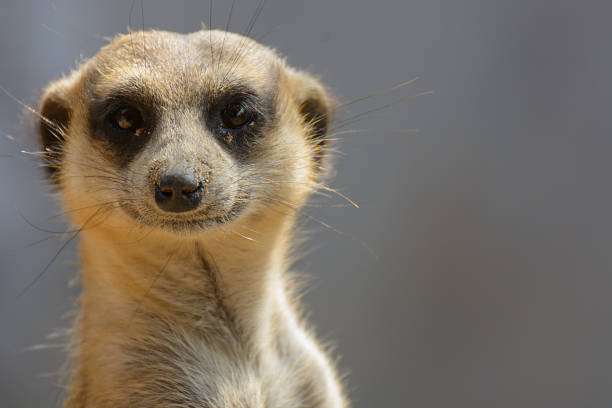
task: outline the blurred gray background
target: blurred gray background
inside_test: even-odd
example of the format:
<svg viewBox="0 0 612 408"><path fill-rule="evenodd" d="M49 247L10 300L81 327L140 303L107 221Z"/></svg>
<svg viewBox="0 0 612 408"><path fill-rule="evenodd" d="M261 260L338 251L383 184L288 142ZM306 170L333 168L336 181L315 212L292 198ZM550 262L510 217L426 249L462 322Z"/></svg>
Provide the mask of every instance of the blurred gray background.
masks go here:
<svg viewBox="0 0 612 408"><path fill-rule="evenodd" d="M339 234L307 221L306 228L314 232L305 249L315 249L295 266L314 276L304 302L320 335L335 344L355 407L612 407L612 186L612 112L612 2L547 0L480 1L426 0L379 1L269 0L252 33L287 56L290 63L319 74L341 100L347 101L419 76L419 81L396 92L353 105L346 118L422 91L436 91L367 116L347 129L368 129L362 133L344 134L336 166L338 174L331 183L362 205L360 209L333 207L343 201L333 198L316 200L324 206L306 211L347 234ZM50 235L32 228L21 215L39 227L59 230L69 228L62 221L46 219L59 212L34 161L19 157L19 150L34 146L19 104L0 92L0 363L0 406L12 408L57 406L59 391L53 374L64 360L60 350L26 351L28 347L48 343L46 335L71 323L66 317L79 290L66 286L76 270L74 245L69 246L36 284L17 297L53 257L65 239L61 235L29 248L25 246ZM105 44L103 38L142 24L139 0L129 22L131 1L55 0L0 0L0 85L23 101L34 104L41 88ZM144 26L190 32L209 22L209 1L144 1ZM254 1L238 0L230 30L243 31L256 6ZM212 26L224 28L230 1L214 1ZM379 256L378 261L350 236L366 242ZM399 132L416 127L420 132Z"/></svg>

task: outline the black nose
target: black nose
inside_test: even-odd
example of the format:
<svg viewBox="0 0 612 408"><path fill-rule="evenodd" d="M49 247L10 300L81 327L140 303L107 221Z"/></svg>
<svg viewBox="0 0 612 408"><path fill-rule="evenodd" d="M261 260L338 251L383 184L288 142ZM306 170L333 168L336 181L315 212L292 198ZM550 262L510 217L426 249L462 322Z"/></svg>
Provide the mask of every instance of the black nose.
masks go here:
<svg viewBox="0 0 612 408"><path fill-rule="evenodd" d="M161 177L155 191L155 199L158 207L164 211L171 212L184 212L192 210L196 208L202 199L203 184L200 183L193 172L169 172Z"/></svg>

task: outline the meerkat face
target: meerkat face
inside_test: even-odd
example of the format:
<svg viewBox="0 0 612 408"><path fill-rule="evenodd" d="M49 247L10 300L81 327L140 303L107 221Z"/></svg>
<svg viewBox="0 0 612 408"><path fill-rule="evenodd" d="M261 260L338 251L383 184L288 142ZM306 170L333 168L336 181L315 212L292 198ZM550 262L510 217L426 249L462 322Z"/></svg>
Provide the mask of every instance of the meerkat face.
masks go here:
<svg viewBox="0 0 612 408"><path fill-rule="evenodd" d="M218 224L229 223L242 216L257 216L258 210L269 204L299 205L317 179L330 111L330 98L317 80L288 66L271 50L248 38L226 32L205 30L186 35L160 31L135 32L117 37L70 75L51 84L45 91L39 104L42 117L40 128L42 144L50 157L49 170L76 222L82 224L90 209L108 208L120 211L130 222L178 233L198 233Z"/></svg>

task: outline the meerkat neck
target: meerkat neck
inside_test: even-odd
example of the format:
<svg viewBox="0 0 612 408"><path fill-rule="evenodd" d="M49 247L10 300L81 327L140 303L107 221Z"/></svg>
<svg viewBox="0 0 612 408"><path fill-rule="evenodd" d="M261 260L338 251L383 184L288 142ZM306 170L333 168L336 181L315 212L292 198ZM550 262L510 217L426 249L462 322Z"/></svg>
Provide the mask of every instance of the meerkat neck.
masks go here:
<svg viewBox="0 0 612 408"><path fill-rule="evenodd" d="M289 237L293 220L286 219L265 225L253 225L248 236L233 229L193 238L182 238L169 241L157 236L141 239L133 245L125 239L93 233L85 233L81 243L83 292L82 299L85 314L92 308L99 308L107 313L111 309L115 310L121 320L130 319L129 313L163 317L193 327L195 323L206 317L194 314L194 304L202 303L201 313L208 313L211 303L223 306L247 330L253 321L253 329L258 327L268 299L271 282L282 279Z"/></svg>

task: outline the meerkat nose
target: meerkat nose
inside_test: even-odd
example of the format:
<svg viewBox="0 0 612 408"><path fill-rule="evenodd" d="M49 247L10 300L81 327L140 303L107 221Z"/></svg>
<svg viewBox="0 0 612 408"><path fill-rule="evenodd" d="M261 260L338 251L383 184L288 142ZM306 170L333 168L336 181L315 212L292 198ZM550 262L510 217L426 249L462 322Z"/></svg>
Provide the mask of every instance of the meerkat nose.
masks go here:
<svg viewBox="0 0 612 408"><path fill-rule="evenodd" d="M155 191L155 199L156 203L161 210L168 212L185 212L195 209L199 204L202 199L203 185L198 179L193 171L181 169L169 169L160 179Z"/></svg>

